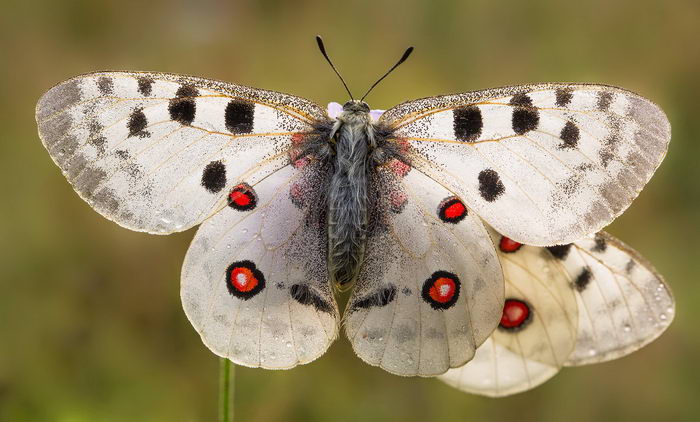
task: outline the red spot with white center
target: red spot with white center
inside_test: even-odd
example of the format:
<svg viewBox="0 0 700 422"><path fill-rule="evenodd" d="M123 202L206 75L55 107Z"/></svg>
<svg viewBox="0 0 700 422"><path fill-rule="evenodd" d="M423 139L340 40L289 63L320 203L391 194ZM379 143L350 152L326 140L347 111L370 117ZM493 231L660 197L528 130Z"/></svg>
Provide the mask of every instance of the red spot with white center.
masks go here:
<svg viewBox="0 0 700 422"><path fill-rule="evenodd" d="M265 279L261 271L259 271L254 263L246 260L247 261L238 261L233 263L227 268L226 272L227 288L230 294L236 297L246 300L254 296L264 288L265 284Z"/></svg>
<svg viewBox="0 0 700 422"><path fill-rule="evenodd" d="M303 133L294 133L291 138L292 140L293 145L297 146L303 142L305 137Z"/></svg>
<svg viewBox="0 0 700 422"><path fill-rule="evenodd" d="M243 267L236 267L231 271L230 281L233 287L237 290L243 292L248 292L254 288L258 285L258 280L254 277L253 273L249 268Z"/></svg>
<svg viewBox="0 0 700 422"><path fill-rule="evenodd" d="M257 197L252 187L247 184L243 183L234 187L228 195L228 204L233 208L240 211L245 211L253 209L257 204Z"/></svg>
<svg viewBox="0 0 700 422"><path fill-rule="evenodd" d="M524 301L517 299L506 299L504 305L502 316L499 326L500 328L508 330L518 330L524 328L531 319L531 313L530 306Z"/></svg>
<svg viewBox="0 0 700 422"><path fill-rule="evenodd" d="M511 253L515 252L521 248L522 244L511 239L503 235L499 243L499 248L502 252L507 253Z"/></svg>
<svg viewBox="0 0 700 422"><path fill-rule="evenodd" d="M468 212L464 203L456 196L452 196L443 200L438 207L438 216L442 221L455 224L463 220L467 216Z"/></svg>
<svg viewBox="0 0 700 422"><path fill-rule="evenodd" d="M435 309L447 309L455 304L459 296L460 288L461 284L458 277L454 274L446 271L436 271L424 283L422 291L422 298Z"/></svg>
<svg viewBox="0 0 700 422"><path fill-rule="evenodd" d="M441 277L436 280L432 286L429 291L430 297L434 300L440 303L446 303L450 301L455 294L456 286L454 280L450 278L446 277Z"/></svg>

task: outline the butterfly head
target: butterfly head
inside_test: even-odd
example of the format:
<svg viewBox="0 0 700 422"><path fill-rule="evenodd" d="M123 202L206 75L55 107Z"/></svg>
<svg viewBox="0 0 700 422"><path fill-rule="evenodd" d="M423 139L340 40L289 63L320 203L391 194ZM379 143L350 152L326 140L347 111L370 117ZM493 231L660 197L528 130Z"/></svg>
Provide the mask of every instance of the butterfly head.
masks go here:
<svg viewBox="0 0 700 422"><path fill-rule="evenodd" d="M343 106L343 111L351 113L369 113L370 109L369 105L363 101L359 100L351 100L346 102Z"/></svg>

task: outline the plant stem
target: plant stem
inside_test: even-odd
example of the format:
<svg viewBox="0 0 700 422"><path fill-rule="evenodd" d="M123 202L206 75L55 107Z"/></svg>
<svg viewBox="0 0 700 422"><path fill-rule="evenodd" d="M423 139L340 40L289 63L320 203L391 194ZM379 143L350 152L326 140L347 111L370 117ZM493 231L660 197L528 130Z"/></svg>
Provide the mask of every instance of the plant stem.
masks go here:
<svg viewBox="0 0 700 422"><path fill-rule="evenodd" d="M233 422L233 412L234 408L233 403L235 367L228 358L220 358L219 395L219 422Z"/></svg>

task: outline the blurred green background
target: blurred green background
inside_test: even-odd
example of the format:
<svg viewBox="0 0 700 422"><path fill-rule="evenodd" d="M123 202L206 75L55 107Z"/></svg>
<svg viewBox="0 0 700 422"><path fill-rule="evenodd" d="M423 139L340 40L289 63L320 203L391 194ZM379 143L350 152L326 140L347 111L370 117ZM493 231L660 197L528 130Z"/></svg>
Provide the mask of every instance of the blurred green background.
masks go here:
<svg viewBox="0 0 700 422"><path fill-rule="evenodd" d="M51 161L35 133L34 106L40 95L55 83L84 72L109 69L154 70L192 74L297 94L321 103L346 100L345 92L316 49L312 36L321 33L335 62L358 94L395 61L408 44L417 47L413 57L370 95L373 108L386 108L412 98L513 84L546 81L598 82L622 86L652 99L663 107L673 124L673 140L665 162L633 206L608 229L644 254L669 281L678 302L676 320L665 335L645 349L619 361L566 370L538 389L508 398L487 399L458 392L436 380L399 378L360 362L342 337L322 359L288 372L237 368L235 405L237 420L364 420L519 421L698 420L700 412L700 313L698 205L699 201L700 2L647 0L570 2L527 1L236 1L0 1L0 190L3 194L0 219L0 421L215 421L218 359L205 348L185 317L179 298L179 268L194 230L164 238L129 232L101 217L80 200Z"/></svg>

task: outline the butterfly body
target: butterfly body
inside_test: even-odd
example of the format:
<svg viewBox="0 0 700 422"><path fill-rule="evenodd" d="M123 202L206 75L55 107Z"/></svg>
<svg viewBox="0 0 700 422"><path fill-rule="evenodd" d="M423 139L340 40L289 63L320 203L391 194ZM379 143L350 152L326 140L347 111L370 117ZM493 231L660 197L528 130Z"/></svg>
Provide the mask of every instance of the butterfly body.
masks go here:
<svg viewBox="0 0 700 422"><path fill-rule="evenodd" d="M363 260L369 221L370 209L373 204L368 201L372 173L376 167L386 160L386 152L379 146L385 143L388 134L371 120L369 106L363 102L354 100L346 103L341 114L337 117L328 141L333 147L333 153L328 159L332 161L333 174L327 190L328 212L327 217L329 241L329 273L336 286L344 288L351 284L357 277Z"/></svg>

